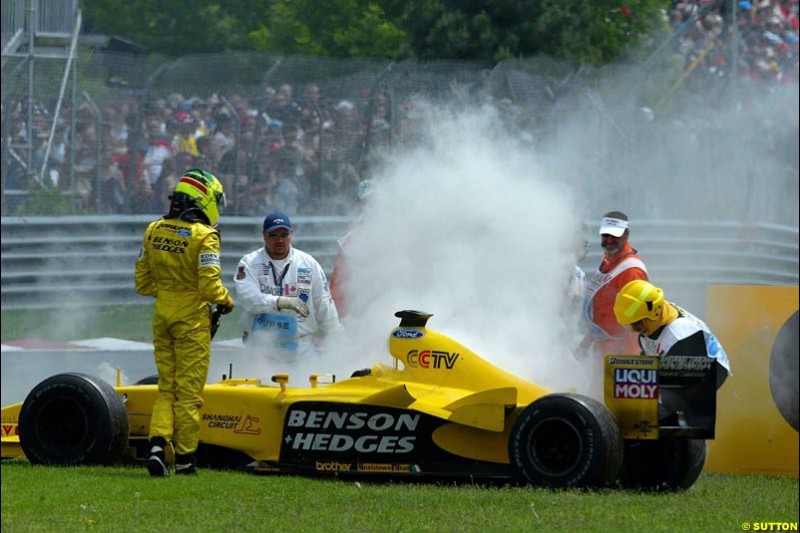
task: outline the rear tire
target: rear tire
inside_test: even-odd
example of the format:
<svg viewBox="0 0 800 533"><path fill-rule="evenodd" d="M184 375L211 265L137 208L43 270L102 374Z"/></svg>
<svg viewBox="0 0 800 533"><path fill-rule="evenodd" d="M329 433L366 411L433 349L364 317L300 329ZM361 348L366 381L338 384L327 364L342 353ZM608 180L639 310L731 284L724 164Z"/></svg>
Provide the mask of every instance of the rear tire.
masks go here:
<svg viewBox="0 0 800 533"><path fill-rule="evenodd" d="M701 439L689 439L678 438L672 439L626 441L623 465L620 474L621 484L627 488L649 491L683 491L689 489L697 480L702 473L706 456L706 441Z"/></svg>
<svg viewBox="0 0 800 533"><path fill-rule="evenodd" d="M601 487L616 481L622 461L623 441L614 417L604 405L590 398L576 394L552 394L535 401L523 410L510 434L509 445L509 457L523 478L535 485L555 488L578 487Z"/></svg>
<svg viewBox="0 0 800 533"><path fill-rule="evenodd" d="M33 388L24 401L19 415L20 444L25 455L32 464L71 466L90 464L111 464L121 457L127 444L128 432L128 415L122 399L112 386L99 378L83 374L69 373L52 376Z"/></svg>

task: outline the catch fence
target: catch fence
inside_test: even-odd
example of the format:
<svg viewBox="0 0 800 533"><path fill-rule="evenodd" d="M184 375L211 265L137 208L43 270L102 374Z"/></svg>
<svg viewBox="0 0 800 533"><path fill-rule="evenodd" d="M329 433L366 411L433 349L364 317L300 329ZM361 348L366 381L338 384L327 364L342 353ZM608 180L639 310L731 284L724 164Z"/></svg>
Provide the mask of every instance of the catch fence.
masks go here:
<svg viewBox="0 0 800 533"><path fill-rule="evenodd" d="M417 143L417 132L427 126L418 106L421 99L453 107L491 106L497 112L503 128L525 150L542 152L556 144L572 143L579 174L565 178L602 210L615 199L596 187L614 175L623 204L641 183L703 189L702 194L687 194L676 203L685 203L681 216L726 218L745 217L769 223L797 223L797 87L789 85L751 102L762 86L719 102L720 92L675 93L666 101L636 69L616 66L599 69L541 58L512 60L494 64L456 61L418 62L271 55L247 52L189 56L167 61L157 57L80 49L74 65L74 80L68 83L58 117L54 117L65 62L58 58L9 57L3 67L2 215L163 213L171 187L181 171L196 165L217 172L228 190L228 215L255 216L277 207L296 215L352 215L359 181L379 175L381 155ZM748 204L729 209L708 198L720 187L744 190ZM727 103L748 99L749 126L741 129L722 122L731 114ZM565 140L571 126L584 132L584 142ZM724 183L703 177L729 165ZM665 215L649 208L642 214L654 217ZM673 67L672 79L680 78L681 65ZM50 142L53 120L60 124ZM770 157L769 165L760 164L760 157Z"/></svg>

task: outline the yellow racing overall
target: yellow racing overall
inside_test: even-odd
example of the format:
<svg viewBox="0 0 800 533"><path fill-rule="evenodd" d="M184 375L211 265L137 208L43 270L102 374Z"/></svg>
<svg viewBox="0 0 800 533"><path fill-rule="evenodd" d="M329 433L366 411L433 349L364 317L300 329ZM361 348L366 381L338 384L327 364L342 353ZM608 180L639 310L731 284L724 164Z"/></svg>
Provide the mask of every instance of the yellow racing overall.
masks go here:
<svg viewBox="0 0 800 533"><path fill-rule="evenodd" d="M135 283L138 294L156 297L153 321L154 355L159 377L158 383L159 395L153 406L149 438L162 437L168 442L173 440L176 453L187 455L196 452L199 435L199 411L203 404L202 393L209 369L211 341L209 303L233 306L233 301L220 279L220 238L217 230L201 222L191 222L176 218L153 221L146 230L135 269Z"/></svg>

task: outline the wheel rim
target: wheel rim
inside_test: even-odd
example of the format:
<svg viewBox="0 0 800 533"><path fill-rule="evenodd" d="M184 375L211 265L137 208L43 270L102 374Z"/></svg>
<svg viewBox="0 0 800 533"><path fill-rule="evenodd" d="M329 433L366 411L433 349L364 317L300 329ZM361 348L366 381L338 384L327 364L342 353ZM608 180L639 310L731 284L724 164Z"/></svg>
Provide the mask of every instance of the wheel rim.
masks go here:
<svg viewBox="0 0 800 533"><path fill-rule="evenodd" d="M56 450L61 454L72 450L79 446L87 434L89 425L88 416L83 405L71 398L62 397L52 399L43 406L37 418L35 427L41 444L48 450Z"/></svg>
<svg viewBox="0 0 800 533"><path fill-rule="evenodd" d="M529 451L532 460L542 472L548 475L560 475L571 471L579 464L583 454L583 442L579 432L575 426L568 421L556 418L544 420L533 428Z"/></svg>

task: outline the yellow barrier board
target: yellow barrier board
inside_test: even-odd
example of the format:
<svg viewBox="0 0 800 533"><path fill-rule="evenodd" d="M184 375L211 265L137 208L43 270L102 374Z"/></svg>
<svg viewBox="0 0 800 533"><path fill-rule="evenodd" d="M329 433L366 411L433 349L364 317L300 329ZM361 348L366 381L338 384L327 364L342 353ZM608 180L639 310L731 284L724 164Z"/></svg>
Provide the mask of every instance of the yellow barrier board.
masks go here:
<svg viewBox="0 0 800 533"><path fill-rule="evenodd" d="M713 286L708 288L706 317L708 325L721 342L730 359L733 373L717 393L716 439L709 442L706 471L733 473L755 473L797 476L800 451L797 423L798 379L797 375L798 341L797 324L799 287L753 286Z"/></svg>

